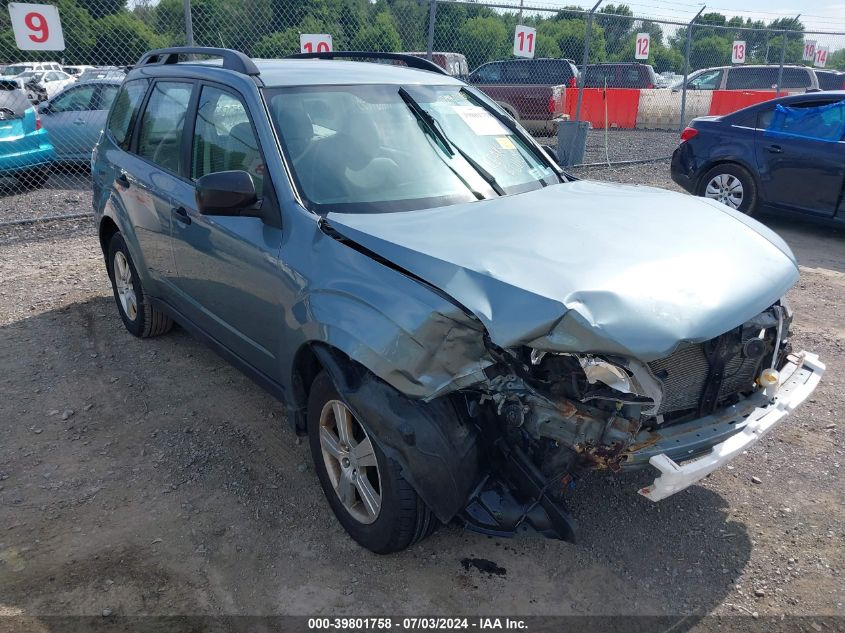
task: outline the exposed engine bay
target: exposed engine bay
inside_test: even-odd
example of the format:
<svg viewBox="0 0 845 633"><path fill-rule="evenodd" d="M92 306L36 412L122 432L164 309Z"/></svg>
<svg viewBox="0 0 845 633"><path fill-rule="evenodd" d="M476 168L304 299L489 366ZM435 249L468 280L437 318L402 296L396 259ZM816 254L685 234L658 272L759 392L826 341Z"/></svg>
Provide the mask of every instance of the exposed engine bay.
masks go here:
<svg viewBox="0 0 845 633"><path fill-rule="evenodd" d="M532 492L557 501L583 470L592 469L624 470L647 465L647 461L628 460L634 452L656 442L664 429L707 418L728 407L752 410L761 403L753 397L765 388L758 379L764 371L779 368L789 353L789 328L792 316L787 306L778 303L740 326L704 343L681 345L670 356L647 363L611 356L543 352L524 347L514 350L497 349L488 342L488 349L497 362L485 370L488 381L460 394L466 401L467 414L481 426L481 437L495 438L487 448L492 455L498 453L504 466L502 476L511 480L514 467L521 478L533 476ZM469 522L477 520L491 533L506 533L510 530L492 517L510 514L504 510L509 504L501 485L489 482L493 488L481 488L468 508ZM533 526L543 533L554 529L554 522L542 515ZM534 523L526 513L516 518L517 524ZM575 533L571 523L563 531L564 539ZM543 503L535 503L530 511L536 515Z"/></svg>

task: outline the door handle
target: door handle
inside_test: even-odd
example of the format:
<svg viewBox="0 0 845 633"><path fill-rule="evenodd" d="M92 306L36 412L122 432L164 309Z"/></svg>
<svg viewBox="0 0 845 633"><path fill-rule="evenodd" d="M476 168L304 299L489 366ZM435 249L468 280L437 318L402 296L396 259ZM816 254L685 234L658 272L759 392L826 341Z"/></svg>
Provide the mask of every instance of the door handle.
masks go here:
<svg viewBox="0 0 845 633"><path fill-rule="evenodd" d="M186 225L191 225L191 219L187 211L184 207L177 207L172 209L172 214L176 220Z"/></svg>
<svg viewBox="0 0 845 633"><path fill-rule="evenodd" d="M766 148L768 152L773 153L782 153L782 147L778 145L771 145Z"/></svg>
<svg viewBox="0 0 845 633"><path fill-rule="evenodd" d="M74 125L83 125L87 122L86 121L82 119L78 119L73 122Z"/></svg>
<svg viewBox="0 0 845 633"><path fill-rule="evenodd" d="M126 188L130 187L130 182L127 174L125 171L121 170L120 174L116 177L115 182Z"/></svg>

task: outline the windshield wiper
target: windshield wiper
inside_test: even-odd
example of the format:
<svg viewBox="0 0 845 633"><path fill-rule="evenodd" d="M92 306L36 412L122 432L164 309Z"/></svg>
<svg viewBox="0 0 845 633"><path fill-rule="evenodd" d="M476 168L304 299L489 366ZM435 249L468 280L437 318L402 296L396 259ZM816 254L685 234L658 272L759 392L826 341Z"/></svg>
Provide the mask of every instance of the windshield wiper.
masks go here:
<svg viewBox="0 0 845 633"><path fill-rule="evenodd" d="M423 123L434 137L439 141L447 155L453 157L456 150L461 156L490 186L497 195L502 196L507 194L490 172L457 145L449 139L436 119L416 102L413 98L404 88L399 88L399 95L419 121Z"/></svg>

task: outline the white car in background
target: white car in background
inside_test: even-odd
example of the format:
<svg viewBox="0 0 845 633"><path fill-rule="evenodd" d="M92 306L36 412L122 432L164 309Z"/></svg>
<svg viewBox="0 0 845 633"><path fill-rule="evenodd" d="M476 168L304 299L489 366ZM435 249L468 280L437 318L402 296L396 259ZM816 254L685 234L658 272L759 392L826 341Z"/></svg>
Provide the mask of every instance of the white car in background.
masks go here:
<svg viewBox="0 0 845 633"><path fill-rule="evenodd" d="M47 99L51 98L76 81L76 79L63 71L56 71L52 70L47 72L33 71L27 71L14 78L27 93L28 98L33 101L39 102L43 100L37 97L37 91L33 90L27 85L33 82L40 86L46 94Z"/></svg>
<svg viewBox="0 0 845 633"><path fill-rule="evenodd" d="M96 69L95 67L90 65L66 65L61 68L62 72L63 71L77 79L78 79L81 74L88 70Z"/></svg>

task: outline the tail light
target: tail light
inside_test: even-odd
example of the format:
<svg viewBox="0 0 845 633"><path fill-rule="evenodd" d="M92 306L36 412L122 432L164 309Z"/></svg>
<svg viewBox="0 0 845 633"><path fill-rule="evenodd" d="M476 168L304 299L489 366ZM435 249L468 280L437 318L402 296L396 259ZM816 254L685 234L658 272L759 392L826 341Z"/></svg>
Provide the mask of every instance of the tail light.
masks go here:
<svg viewBox="0 0 845 633"><path fill-rule="evenodd" d="M568 83L568 87L572 88L576 88L577 86L577 80L574 76L570 78Z"/></svg>
<svg viewBox="0 0 845 633"><path fill-rule="evenodd" d="M681 142L685 142L693 138L698 135L699 131L697 129L690 127L686 127L681 134Z"/></svg>
<svg viewBox="0 0 845 633"><path fill-rule="evenodd" d="M35 130L37 131L41 129L42 129L42 122L39 116L36 113L35 124Z"/></svg>
<svg viewBox="0 0 845 633"><path fill-rule="evenodd" d="M554 114L556 105L554 96L550 96L548 102L547 107L548 111L550 114Z"/></svg>

